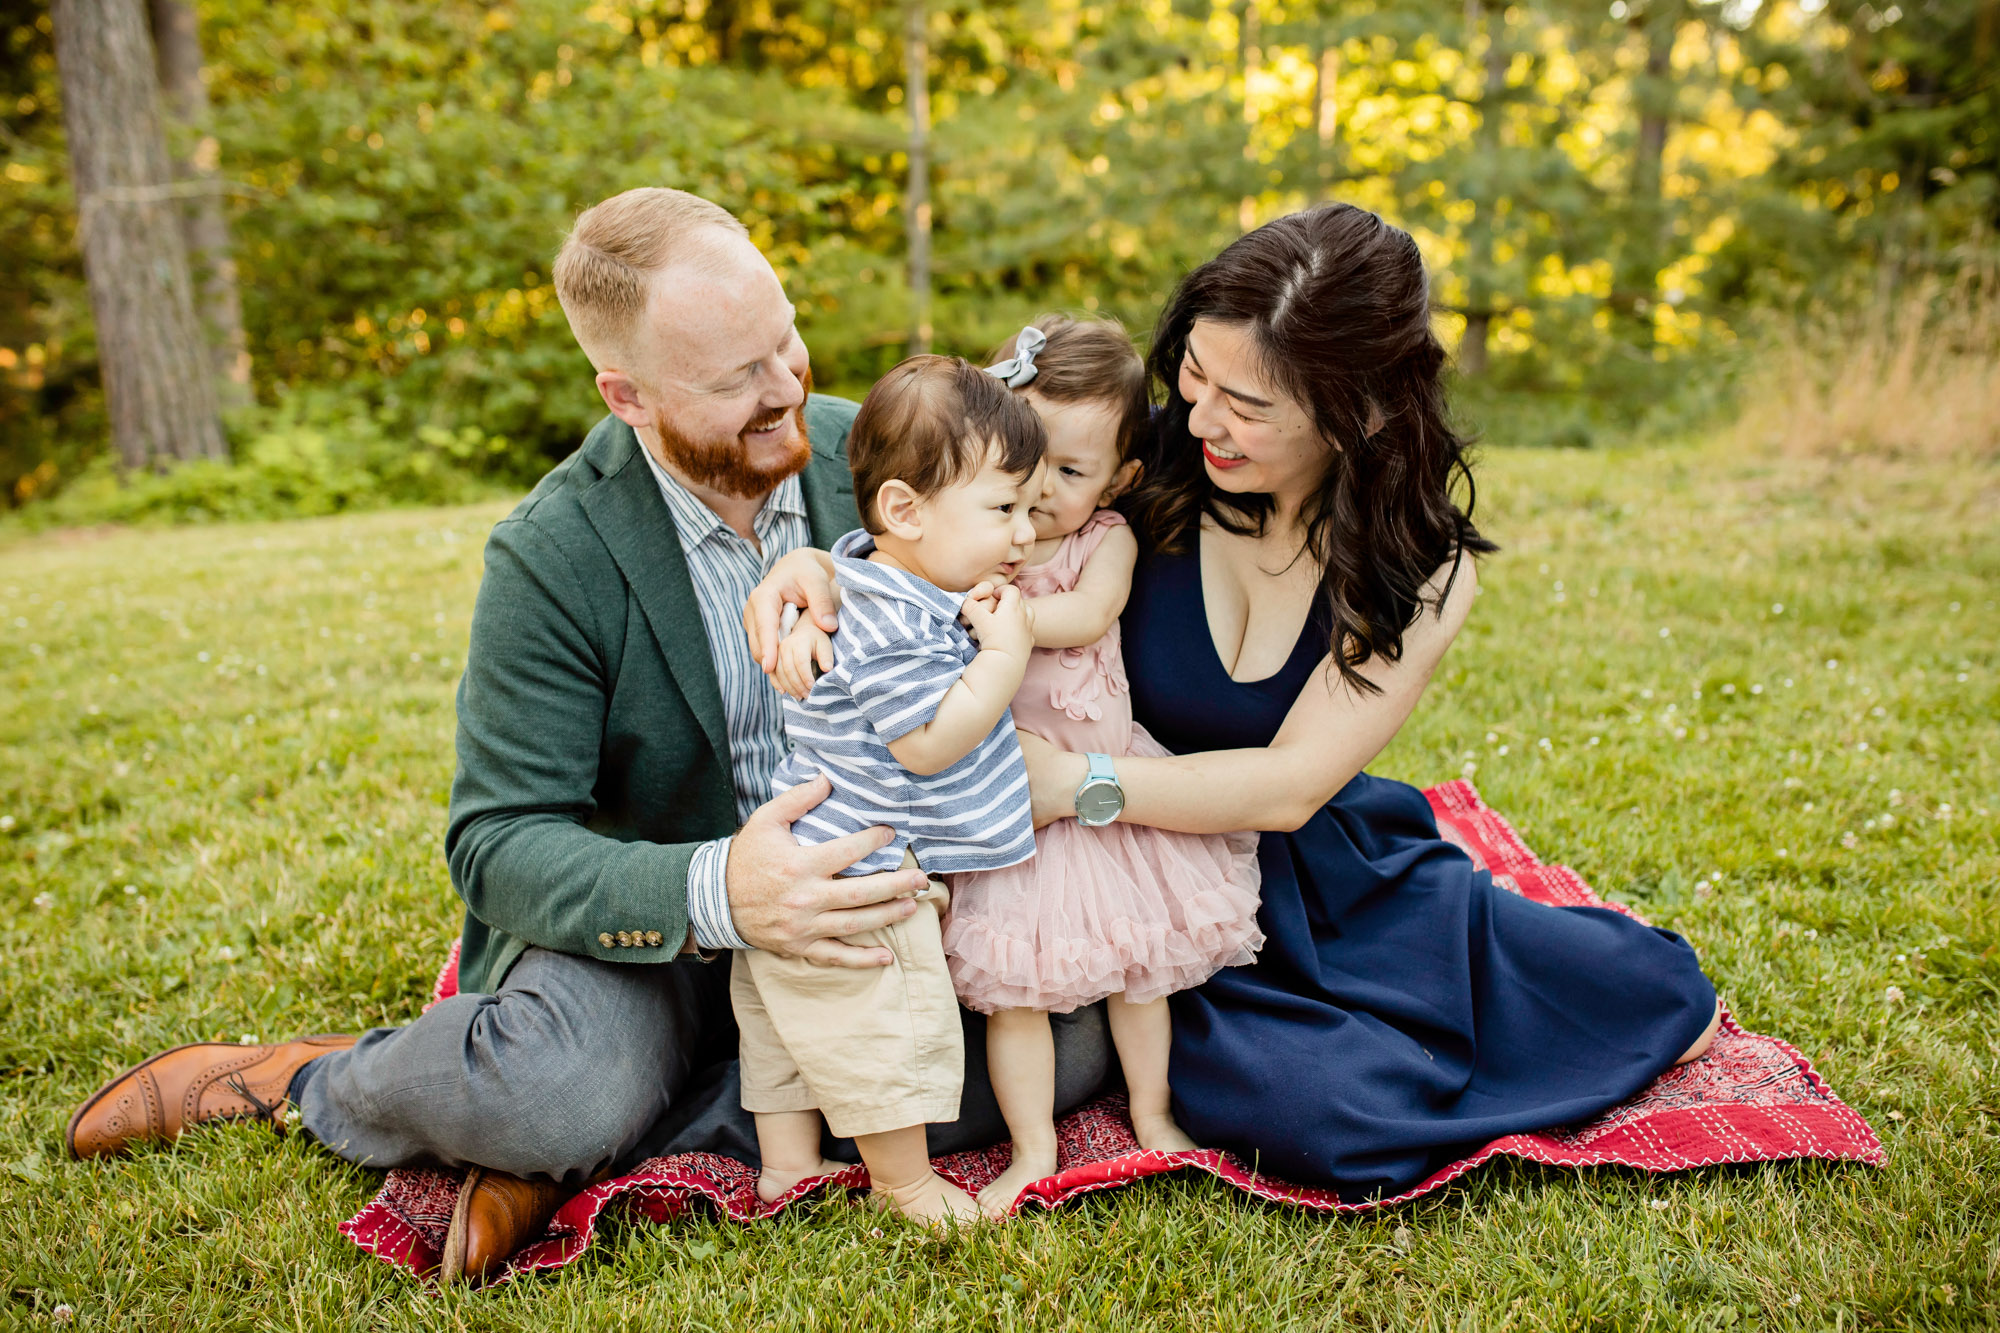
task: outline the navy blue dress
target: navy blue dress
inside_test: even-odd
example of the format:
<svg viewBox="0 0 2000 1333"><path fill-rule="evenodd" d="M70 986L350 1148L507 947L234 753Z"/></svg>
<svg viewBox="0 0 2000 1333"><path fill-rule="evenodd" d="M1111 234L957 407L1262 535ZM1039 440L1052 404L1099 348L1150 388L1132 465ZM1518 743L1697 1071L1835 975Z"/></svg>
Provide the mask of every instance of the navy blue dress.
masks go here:
<svg viewBox="0 0 2000 1333"><path fill-rule="evenodd" d="M1230 1151L1268 1175L1333 1188L1348 1200L1398 1193L1493 1137L1589 1119L1643 1089L1699 1037L1715 1009L1715 992L1685 940L1605 909L1543 906L1503 889L1439 834L1431 809L1415 787L1360 774L1296 832L1261 835L1262 927L1268 941L1255 964L1225 970L1200 987L1172 996L1174 1039L1170 1074L1177 1120L1198 1143ZM1232 681L1215 651L1204 611L1198 556L1143 555L1121 624L1135 716L1163 745L1178 753L1268 745L1326 651L1326 629L1310 624L1281 672L1257 682Z"/></svg>

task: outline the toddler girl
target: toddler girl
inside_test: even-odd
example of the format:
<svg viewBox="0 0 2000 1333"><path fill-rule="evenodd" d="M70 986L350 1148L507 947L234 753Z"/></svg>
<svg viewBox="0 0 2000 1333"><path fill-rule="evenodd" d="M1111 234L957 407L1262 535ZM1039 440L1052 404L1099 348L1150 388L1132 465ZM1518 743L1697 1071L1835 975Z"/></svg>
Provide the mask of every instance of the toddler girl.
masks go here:
<svg viewBox="0 0 2000 1333"><path fill-rule="evenodd" d="M1196 1147L1172 1120L1167 1074L1172 1029L1165 996L1203 982L1220 968L1249 962L1264 940L1256 922L1259 882L1255 835L1201 836L1114 822L1096 828L1063 818L1038 831L1035 857L1007 868L952 876L953 903L943 939L952 978L962 1004L986 1014L990 1076L1012 1137L1013 1163L978 1198L988 1216L1006 1217L1024 1187L1056 1169L1053 1045L1048 1017L1109 997L1108 1017L1127 1085L1134 1128L1143 1148L1172 1151ZM1025 397L1048 429L1048 481L1030 513L1037 540L1014 580L1034 611L1035 649L1012 707L1016 726L1068 750L1112 757L1168 753L1133 722L1116 623L1130 590L1138 546L1122 516L1106 508L1138 475L1131 447L1150 419L1144 367L1128 336L1115 322L1053 316L1021 330L990 369Z"/></svg>

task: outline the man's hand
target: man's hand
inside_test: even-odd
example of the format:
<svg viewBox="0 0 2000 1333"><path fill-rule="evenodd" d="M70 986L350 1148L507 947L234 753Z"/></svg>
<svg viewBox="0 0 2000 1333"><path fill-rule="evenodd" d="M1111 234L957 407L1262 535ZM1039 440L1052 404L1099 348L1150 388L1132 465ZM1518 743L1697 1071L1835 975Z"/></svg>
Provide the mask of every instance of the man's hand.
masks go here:
<svg viewBox="0 0 2000 1333"><path fill-rule="evenodd" d="M753 658L768 675L777 669L783 609L787 604L802 608L808 619L829 635L837 630L838 595L834 587L831 558L826 552L811 548L800 548L774 562L767 574L753 590L743 612L743 623Z"/></svg>
<svg viewBox="0 0 2000 1333"><path fill-rule="evenodd" d="M982 651L991 650L1007 654L1025 664L1033 650L1033 615L1027 601L1014 585L993 586L982 583L969 592L961 606L961 614L972 636Z"/></svg>
<svg viewBox="0 0 2000 1333"><path fill-rule="evenodd" d="M732 841L725 875L736 931L756 948L825 966L882 967L894 961L888 948L849 945L840 938L886 926L909 916L920 906L912 896L927 887L924 872L914 868L843 879L838 873L891 842L894 834L880 826L811 848L796 843L789 826L830 795L831 783L822 776L780 794L755 811Z"/></svg>

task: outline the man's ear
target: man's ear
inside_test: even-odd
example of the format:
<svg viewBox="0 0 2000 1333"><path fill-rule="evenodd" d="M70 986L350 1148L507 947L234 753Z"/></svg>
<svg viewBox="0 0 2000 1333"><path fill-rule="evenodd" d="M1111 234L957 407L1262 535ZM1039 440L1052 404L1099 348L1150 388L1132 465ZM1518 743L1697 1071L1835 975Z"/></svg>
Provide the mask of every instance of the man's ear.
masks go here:
<svg viewBox="0 0 2000 1333"><path fill-rule="evenodd" d="M1099 508L1107 507L1136 483L1143 468L1141 459L1129 459L1114 472L1113 476L1098 498L1097 504Z"/></svg>
<svg viewBox="0 0 2000 1333"><path fill-rule="evenodd" d="M889 479L880 486L874 500L876 516L885 533L906 541L920 540L923 532L920 498L909 484L899 479Z"/></svg>
<svg viewBox="0 0 2000 1333"><path fill-rule="evenodd" d="M620 420L637 429L649 428L653 424L651 415L641 401L641 388L625 372L615 369L608 369L597 372L595 384L609 411Z"/></svg>

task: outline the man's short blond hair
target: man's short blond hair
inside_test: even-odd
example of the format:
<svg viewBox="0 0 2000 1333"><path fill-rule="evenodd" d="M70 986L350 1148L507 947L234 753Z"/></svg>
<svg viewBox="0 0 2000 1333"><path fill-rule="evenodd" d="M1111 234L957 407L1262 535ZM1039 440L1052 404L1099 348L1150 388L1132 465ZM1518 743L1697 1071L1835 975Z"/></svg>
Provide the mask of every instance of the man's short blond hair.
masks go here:
<svg viewBox="0 0 2000 1333"><path fill-rule="evenodd" d="M580 214L555 259L553 276L558 298L579 344L597 368L626 368L655 274L677 262L703 259L716 229L747 237L745 226L721 206L688 192L662 186L631 189L598 203Z"/></svg>

